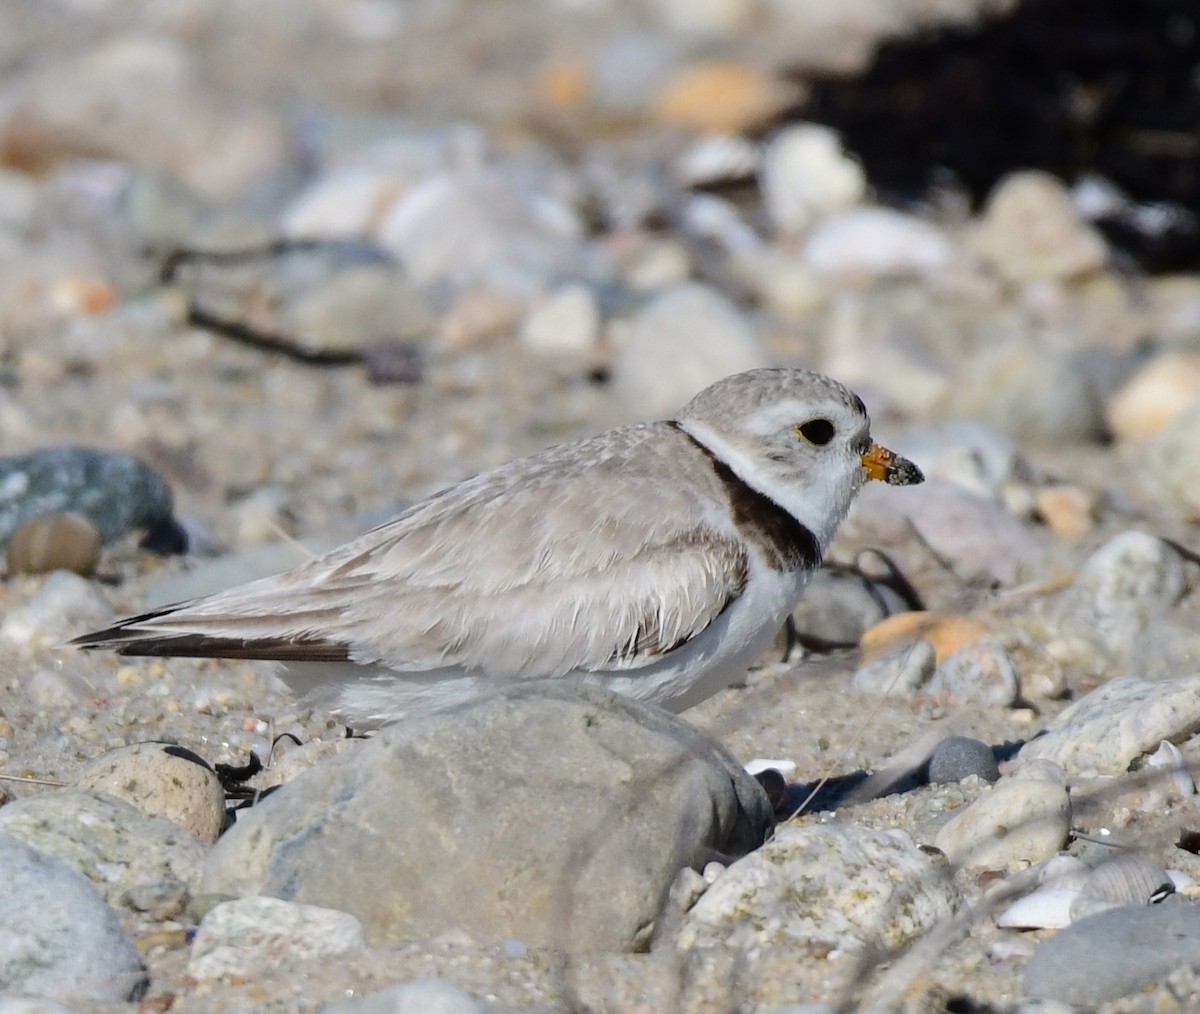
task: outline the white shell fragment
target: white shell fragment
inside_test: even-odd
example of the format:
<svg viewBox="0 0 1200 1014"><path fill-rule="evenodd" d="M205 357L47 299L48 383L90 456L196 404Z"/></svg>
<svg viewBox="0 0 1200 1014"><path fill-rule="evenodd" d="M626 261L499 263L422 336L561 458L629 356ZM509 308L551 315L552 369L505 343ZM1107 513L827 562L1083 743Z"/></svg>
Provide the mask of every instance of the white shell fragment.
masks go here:
<svg viewBox="0 0 1200 1014"><path fill-rule="evenodd" d="M794 761L783 759L769 759L757 758L745 763L745 769L749 774L755 776L767 770L774 770L779 772L784 778L789 780L795 776L798 767Z"/></svg>
<svg viewBox="0 0 1200 1014"><path fill-rule="evenodd" d="M1172 782L1178 792L1185 797L1196 794L1196 786L1181 752L1176 745L1167 740L1163 740L1156 751L1147 758L1147 766L1170 772Z"/></svg>

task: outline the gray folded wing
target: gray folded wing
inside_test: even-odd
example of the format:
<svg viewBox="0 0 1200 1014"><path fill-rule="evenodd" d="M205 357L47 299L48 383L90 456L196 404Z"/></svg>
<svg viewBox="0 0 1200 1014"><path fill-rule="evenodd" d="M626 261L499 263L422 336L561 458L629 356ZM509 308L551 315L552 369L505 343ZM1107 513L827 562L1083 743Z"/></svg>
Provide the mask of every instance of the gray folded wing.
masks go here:
<svg viewBox="0 0 1200 1014"><path fill-rule="evenodd" d="M500 675L557 675L573 670L629 670L653 663L703 630L742 593L749 567L743 545L722 522L721 488L707 467L689 471L687 457L698 452L666 426L632 427L520 461L452 488L341 548L286 573L129 620L76 641L83 646L113 648L124 653L380 663L397 671L422 671L453 666Z"/></svg>

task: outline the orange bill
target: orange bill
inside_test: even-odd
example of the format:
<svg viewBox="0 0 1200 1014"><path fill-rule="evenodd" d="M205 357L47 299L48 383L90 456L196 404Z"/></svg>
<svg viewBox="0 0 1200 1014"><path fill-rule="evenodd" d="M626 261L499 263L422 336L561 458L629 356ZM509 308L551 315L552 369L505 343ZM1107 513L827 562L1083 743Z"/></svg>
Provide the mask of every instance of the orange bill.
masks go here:
<svg viewBox="0 0 1200 1014"><path fill-rule="evenodd" d="M873 444L862 457L862 463L869 479L884 481L893 485L910 485L924 482L924 475L914 463L877 444Z"/></svg>

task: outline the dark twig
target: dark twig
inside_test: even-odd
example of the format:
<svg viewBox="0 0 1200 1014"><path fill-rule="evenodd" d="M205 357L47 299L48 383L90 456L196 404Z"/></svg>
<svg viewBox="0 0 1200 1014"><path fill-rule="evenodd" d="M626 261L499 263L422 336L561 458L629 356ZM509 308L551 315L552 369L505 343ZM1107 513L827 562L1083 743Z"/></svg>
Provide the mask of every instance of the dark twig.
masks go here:
<svg viewBox="0 0 1200 1014"><path fill-rule="evenodd" d="M361 350L316 350L307 348L286 337L258 330L243 323L216 316L190 301L187 308L187 319L189 324L209 330L227 337L240 344L262 351L277 353L295 361L317 366L339 366L363 364L367 359Z"/></svg>

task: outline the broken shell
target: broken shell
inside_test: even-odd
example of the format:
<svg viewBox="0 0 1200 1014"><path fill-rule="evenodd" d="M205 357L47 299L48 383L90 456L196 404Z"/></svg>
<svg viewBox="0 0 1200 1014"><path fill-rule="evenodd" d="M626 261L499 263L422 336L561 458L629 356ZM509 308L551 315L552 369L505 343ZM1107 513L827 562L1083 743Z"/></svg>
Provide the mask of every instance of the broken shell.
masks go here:
<svg viewBox="0 0 1200 1014"><path fill-rule="evenodd" d="M1196 794L1196 786L1179 748L1167 740L1163 740L1156 752L1148 757L1146 763L1148 767L1165 770L1169 772L1176 789L1184 798Z"/></svg>
<svg viewBox="0 0 1200 1014"><path fill-rule="evenodd" d="M1098 911L1103 907L1126 904L1148 904L1158 901L1175 891L1174 883L1162 867L1147 857L1134 853L1123 853L1104 862L1091 871L1083 884L1082 893L1086 900L1071 908L1074 918L1082 917L1083 910ZM1092 902L1101 902L1099 906Z"/></svg>
<svg viewBox="0 0 1200 1014"><path fill-rule="evenodd" d="M1041 888L1015 901L994 919L998 927L1022 929L1061 929L1071 924L1075 904L1083 897L1078 890L1054 888Z"/></svg>
<svg viewBox="0 0 1200 1014"><path fill-rule="evenodd" d="M19 527L7 544L6 556L9 573L41 574L57 570L67 570L86 577L94 574L100 558L102 541L99 532L88 517L75 511L34 517Z"/></svg>

